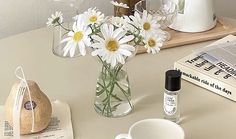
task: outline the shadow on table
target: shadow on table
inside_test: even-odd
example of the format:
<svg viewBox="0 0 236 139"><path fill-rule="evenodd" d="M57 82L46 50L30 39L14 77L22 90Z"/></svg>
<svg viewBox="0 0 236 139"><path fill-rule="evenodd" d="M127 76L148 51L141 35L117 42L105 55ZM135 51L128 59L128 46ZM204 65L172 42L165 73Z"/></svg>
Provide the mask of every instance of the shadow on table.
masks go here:
<svg viewBox="0 0 236 139"><path fill-rule="evenodd" d="M145 109L150 108L150 109L154 107L161 107L162 105L162 97L164 97L160 94L147 94L149 93L145 94L141 96L139 96L133 99L134 110L135 112L140 111L145 108Z"/></svg>

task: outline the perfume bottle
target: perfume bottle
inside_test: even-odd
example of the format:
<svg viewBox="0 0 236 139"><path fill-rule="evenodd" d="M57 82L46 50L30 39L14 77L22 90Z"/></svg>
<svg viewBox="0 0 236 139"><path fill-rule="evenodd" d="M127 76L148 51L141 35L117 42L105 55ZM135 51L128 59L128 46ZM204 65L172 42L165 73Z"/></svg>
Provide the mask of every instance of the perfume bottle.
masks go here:
<svg viewBox="0 0 236 139"><path fill-rule="evenodd" d="M181 72L180 72L176 70L170 70L166 72L165 87L164 97L163 106L164 114L164 118L174 122L178 123L180 118L179 98L179 94L181 87Z"/></svg>

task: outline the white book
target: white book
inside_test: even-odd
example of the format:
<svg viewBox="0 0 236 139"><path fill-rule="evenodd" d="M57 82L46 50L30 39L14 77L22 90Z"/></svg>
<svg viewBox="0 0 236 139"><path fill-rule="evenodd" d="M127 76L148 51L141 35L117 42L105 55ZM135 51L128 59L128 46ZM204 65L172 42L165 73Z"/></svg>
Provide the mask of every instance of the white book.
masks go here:
<svg viewBox="0 0 236 139"><path fill-rule="evenodd" d="M235 41L225 42L227 43L222 43L215 45L209 46L196 51L197 55L202 55L204 59L208 60L210 62L219 68L223 70L229 74L236 78L236 41L234 40Z"/></svg>
<svg viewBox="0 0 236 139"><path fill-rule="evenodd" d="M204 59L201 55L199 56L195 53L193 53L177 61L174 66L176 70L180 70L182 73L182 78L190 82L199 86L207 89L217 94L225 97L234 101L236 101L236 79L231 75L220 69L211 63ZM215 45L236 40L236 36L229 35L229 36L217 41L210 45Z"/></svg>

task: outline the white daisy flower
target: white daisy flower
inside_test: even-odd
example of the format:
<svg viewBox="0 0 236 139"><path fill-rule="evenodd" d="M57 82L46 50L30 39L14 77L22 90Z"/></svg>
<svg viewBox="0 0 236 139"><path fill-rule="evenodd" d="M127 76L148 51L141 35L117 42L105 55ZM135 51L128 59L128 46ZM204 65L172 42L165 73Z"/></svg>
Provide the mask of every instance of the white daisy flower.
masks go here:
<svg viewBox="0 0 236 139"><path fill-rule="evenodd" d="M114 25L109 24L103 24L101 27L101 32L103 37L100 37L96 35L92 36L92 40L93 38L96 42L90 46L95 49L92 53L93 56L99 56L103 59L102 60L114 67L119 63L124 64L125 62L125 58L131 56L132 56L132 52L136 50L135 49L134 46L127 44L134 39L134 36L132 35L126 36L127 31L123 30L122 28L114 29Z"/></svg>
<svg viewBox="0 0 236 139"><path fill-rule="evenodd" d="M89 36L92 32L92 31L87 25L86 27L83 21L82 14L80 17L79 15L77 22L76 21L73 25L73 30L68 33L68 37L61 41L61 43L63 43L67 42L66 46L63 48L64 52L64 55L62 56L65 56L69 54L70 57L74 57L75 56L76 48L77 46L79 49L79 51L82 56L86 55L86 46L90 46L91 44L91 40Z"/></svg>
<svg viewBox="0 0 236 139"><path fill-rule="evenodd" d="M130 7L128 5L120 2L119 4L117 1L110 1L113 6L114 4L114 6L128 9Z"/></svg>
<svg viewBox="0 0 236 139"><path fill-rule="evenodd" d="M48 20L46 24L48 25L46 26L55 26L61 24L62 24L63 20L63 19L62 15L63 16L62 12L58 11L60 12L57 11L54 15L53 13L49 19L48 17Z"/></svg>
<svg viewBox="0 0 236 139"><path fill-rule="evenodd" d="M163 34L151 34L153 33L149 34L145 37L143 41L144 41L145 45L144 46L147 50L148 53L156 54L157 53L160 51L160 47L161 47L163 46L164 38L162 38L163 36Z"/></svg>
<svg viewBox="0 0 236 139"><path fill-rule="evenodd" d="M99 24L104 21L105 17L103 13L102 15L102 12L98 11L99 10L95 7L96 8L91 9L93 8L90 8L86 11L84 13L84 20L86 25L90 25Z"/></svg>
<svg viewBox="0 0 236 139"><path fill-rule="evenodd" d="M145 10L143 12L142 18L138 12L136 12L135 11L134 16L130 16L130 17L132 20L134 25L142 30L140 31L142 32L140 32L143 37L144 37L148 34L152 33L156 33L156 32L160 31L160 24L158 24L156 20L155 20L151 14L147 14L149 13Z"/></svg>
<svg viewBox="0 0 236 139"><path fill-rule="evenodd" d="M135 32L137 30L131 25L131 21L129 17L127 16L119 17L115 17L113 16L110 20L113 25L118 28L122 28L127 31Z"/></svg>

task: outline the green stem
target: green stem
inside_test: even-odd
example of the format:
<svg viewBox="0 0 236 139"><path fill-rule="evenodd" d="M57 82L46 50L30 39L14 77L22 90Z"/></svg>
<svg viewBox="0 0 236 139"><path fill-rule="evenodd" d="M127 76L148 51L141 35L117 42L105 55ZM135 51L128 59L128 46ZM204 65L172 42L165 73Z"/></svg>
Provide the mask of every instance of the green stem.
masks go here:
<svg viewBox="0 0 236 139"><path fill-rule="evenodd" d="M100 56L97 56L102 63L103 65L109 73L111 75L112 74L109 68L108 66L107 68L107 65L102 59Z"/></svg>
<svg viewBox="0 0 236 139"><path fill-rule="evenodd" d="M111 83L110 81L108 85L105 84L104 79L103 81L103 86L102 84L98 82L97 84L102 87L102 90L98 92L100 93L97 93L97 96L101 95L104 91L109 92L108 89L108 88L111 84ZM111 94L111 96L117 100L122 101L122 99L121 99L115 95ZM105 102L106 101L108 97L107 97L102 101ZM105 76L105 78L106 78L106 77Z"/></svg>
<svg viewBox="0 0 236 139"><path fill-rule="evenodd" d="M111 105L110 99L111 101L111 94L113 93L115 81L115 77L113 76L112 80L111 83L112 81L111 85L112 85L110 90L109 95L107 102L108 104L108 108L107 112L110 113L112 112L111 107L110 103Z"/></svg>
<svg viewBox="0 0 236 139"><path fill-rule="evenodd" d="M127 92L116 82L115 84L118 86L123 93L127 100L131 108L132 108L132 105L127 95L126 94Z"/></svg>
<svg viewBox="0 0 236 139"><path fill-rule="evenodd" d="M112 113L110 102L111 98L112 95L113 97L112 91L113 93L114 87L114 80L115 82L114 76L110 75L112 77L113 77L111 81L112 82L109 82L110 85L109 86L111 86L110 92L107 88L108 86L106 86L104 79L102 79L103 81L104 86L106 89L106 93L107 97L105 98L106 102L104 107L102 111L102 113L103 115L106 109L107 115L108 115ZM107 71L112 74L110 70L110 66L108 69L107 65L103 65L102 71L104 75L105 74L105 80L106 80ZM104 72L104 66L105 68L105 73Z"/></svg>
<svg viewBox="0 0 236 139"><path fill-rule="evenodd" d="M70 31L72 30L68 29L61 24L63 23L61 23L58 21L57 20L58 25L64 29L65 30L69 32Z"/></svg>
<svg viewBox="0 0 236 139"><path fill-rule="evenodd" d="M100 93L99 94L103 93L101 92L106 92L106 98L102 101L104 104L101 112L102 112L103 115L111 116L112 114L113 109L118 106L111 106L111 99L113 98L119 101L123 101L115 94L114 93L113 95L115 86L118 86L120 90L121 90L128 102L131 108L132 108L132 104L131 104L126 91L123 89L122 88L117 81L117 78L122 69L123 65L121 64L116 65L118 66L112 67L108 64L106 62L102 61L101 57L98 56L98 57L101 61L103 65L102 68L102 76L101 74L102 83L98 83L102 88ZM106 84L106 79L109 82L107 83Z"/></svg>
<svg viewBox="0 0 236 139"><path fill-rule="evenodd" d="M104 115L105 110L107 111L107 115L111 114L112 113L111 102L111 97L115 98L119 100L120 102L121 100L122 99L118 99L119 98L118 97L112 94L114 90L117 76L119 72L122 67L123 66L118 66L114 69L111 69L111 66L107 67L106 63L105 65L103 65L110 75L110 77L112 77L110 81L111 85L109 86L111 86L110 90L107 90L107 87L106 89L108 93L107 94L106 102L102 112ZM110 70L114 70L113 72Z"/></svg>
<svg viewBox="0 0 236 139"><path fill-rule="evenodd" d="M108 96L104 99L108 101L107 99L109 96L109 92L107 88L108 87L110 86L106 86L106 84L104 80L106 80L107 76L106 78L106 70L104 74L104 66L102 66L102 73L103 75L101 76L105 75L104 79L102 76L103 86L104 84L103 88L105 88L106 92L106 96ZM105 110L107 106L107 105L106 103L102 111L102 114L104 114ZM103 99L103 101L104 101L104 100Z"/></svg>

